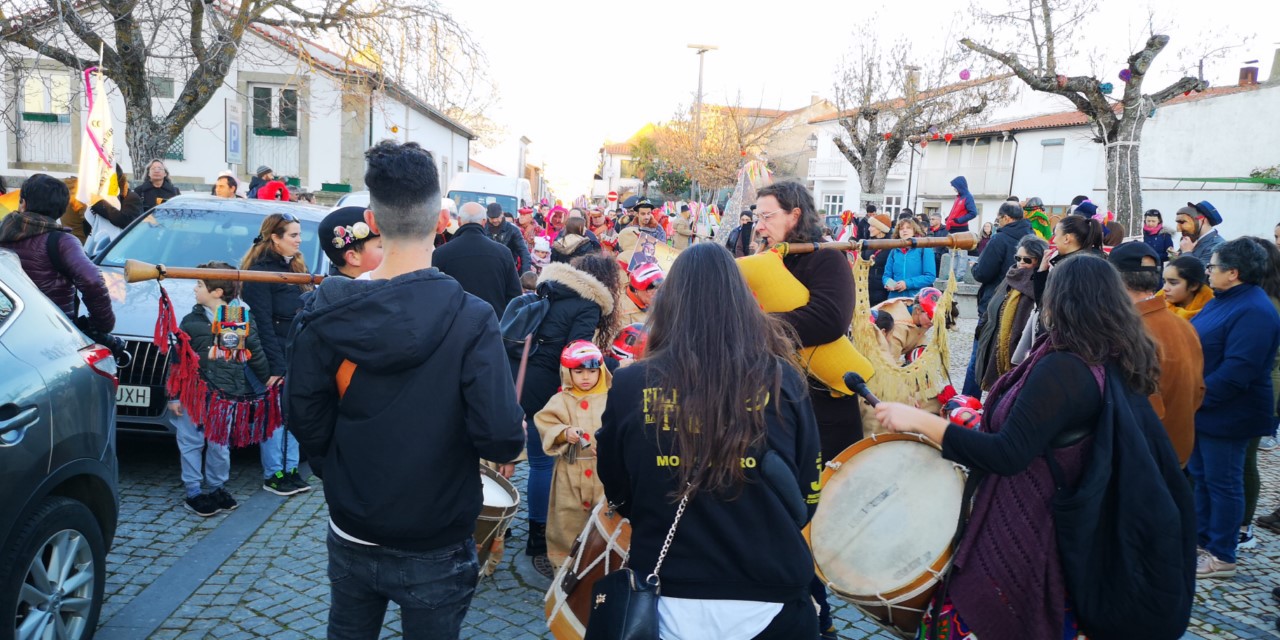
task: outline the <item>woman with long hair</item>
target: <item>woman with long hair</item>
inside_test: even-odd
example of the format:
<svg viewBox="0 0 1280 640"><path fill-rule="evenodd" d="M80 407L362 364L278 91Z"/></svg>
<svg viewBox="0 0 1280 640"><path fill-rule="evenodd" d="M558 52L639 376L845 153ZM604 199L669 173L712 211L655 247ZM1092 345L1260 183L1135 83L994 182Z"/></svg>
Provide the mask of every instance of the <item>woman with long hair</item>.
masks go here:
<svg viewBox="0 0 1280 640"><path fill-rule="evenodd" d="M1197 568L1198 578L1232 577L1236 572L1236 547L1241 542L1239 527L1246 511L1245 474L1247 451L1254 439L1272 434L1276 410L1271 377L1280 343L1280 315L1262 285L1274 285L1275 271L1280 265L1274 264L1271 253L1250 238L1239 238L1217 246L1206 269L1215 297L1191 320L1203 347L1205 396L1196 416L1196 442L1187 466L1194 483L1200 542L1204 551Z"/></svg>
<svg viewBox="0 0 1280 640"><path fill-rule="evenodd" d="M1016 349L1037 305L1032 277L1037 271L1049 245L1033 233L1022 237L1018 242L1013 265L993 294L987 308L982 311L987 315L981 324L975 372L984 390L989 390L998 378L1013 368Z"/></svg>
<svg viewBox="0 0 1280 640"><path fill-rule="evenodd" d="M856 284L846 257L839 249L822 249L811 253L786 255L782 260L784 267L809 291L809 303L794 310L776 315L794 329L800 347L821 346L846 335L851 325L855 306ZM778 243L815 243L823 241L825 230L810 191L804 185L794 181L780 181L762 188L757 195L755 232L760 239L762 251ZM823 460L830 460L863 437L863 427L857 396L834 396L824 384L810 377L808 381L809 395L818 427ZM820 580L814 579L812 594L820 606L819 623L824 638L834 638L836 634L828 606L825 587Z"/></svg>
<svg viewBox="0 0 1280 640"><path fill-rule="evenodd" d="M1170 252L1174 247L1171 231L1164 227L1162 213L1157 209L1150 209L1144 212L1143 233L1143 241L1154 249L1159 257L1161 266L1169 260Z"/></svg>
<svg viewBox="0 0 1280 640"><path fill-rule="evenodd" d="M293 319L302 307L302 295L314 288L310 285L260 282L245 282L241 297L261 330L259 335L271 373L267 381L260 381L269 387L281 382L286 373L286 346ZM241 260L240 269L286 273L310 273L301 252L302 232L298 219L287 213L273 213L264 218L252 245ZM260 457L263 469L263 489L278 495L287 496L307 491L312 487L298 473L299 456L298 443L283 427L274 431L271 437L260 445Z"/></svg>
<svg viewBox="0 0 1280 640"><path fill-rule="evenodd" d="M816 483L820 467L818 434L804 377L794 366L794 345L786 324L762 312L728 251L716 243L699 243L680 253L653 304L645 357L617 372L597 438L599 474L609 501L632 522L629 567L642 577L656 572L662 584L659 605L660 635L666 639L713 638L732 640L817 637L818 628L809 589L814 574L812 557L801 533L817 502Z"/></svg>
<svg viewBox="0 0 1280 640"><path fill-rule="evenodd" d="M601 244L587 235L585 218L577 216L567 218L561 235L552 245L551 262L570 262L576 258L601 251Z"/></svg>
<svg viewBox="0 0 1280 640"><path fill-rule="evenodd" d="M1027 638L1076 638L1079 628L1071 609L1054 529L1054 480L1045 456L1052 455L1069 485L1075 486L1089 461L1091 434L1103 417L1105 376L1118 376L1139 403L1156 390L1159 371L1156 348L1127 294L1118 273L1106 261L1088 256L1065 261L1052 271L1042 305L1048 328L1026 360L998 380L988 396L983 423L977 431L963 428L933 414L898 403L880 403L876 415L890 431L918 433L941 445L943 458L968 466L972 474L980 474L969 521L955 553L956 562L921 628L948 629L947 640L972 636L986 640L1021 640ZM940 610L940 617L933 621L931 612ZM1170 444L1167 454L1176 461Z"/></svg>
<svg viewBox="0 0 1280 640"><path fill-rule="evenodd" d="M886 263L883 278L883 284L890 297L913 297L924 287L932 286L937 278L937 263L934 250L917 247L905 247L900 249L890 250ZM906 239L925 236L924 230L912 220L903 220L898 223L894 238Z"/></svg>
<svg viewBox="0 0 1280 640"><path fill-rule="evenodd" d="M1062 218L1054 228L1050 250L1046 253L1032 279L1037 299L1042 299L1046 285L1049 271L1068 258L1077 255L1092 255L1106 260L1106 254L1103 250L1104 229L1098 220L1080 215L1069 215Z"/></svg>
<svg viewBox="0 0 1280 640"><path fill-rule="evenodd" d="M1164 286L1159 294L1163 297L1169 310L1180 317L1189 321L1195 317L1213 297L1213 291L1209 284L1204 264L1198 259L1188 254L1171 260L1163 269Z"/></svg>
<svg viewBox="0 0 1280 640"><path fill-rule="evenodd" d="M530 467L526 492L529 516L529 531L526 548L536 570L550 579L553 568L547 556L545 531L554 459L546 454L533 418L545 406L561 385L560 354L568 344L577 340L593 341L603 348L608 348L616 322L617 299L620 293L618 268L612 260L598 253L579 258L572 263L550 263L544 267L538 279L536 293L550 301L550 306L534 337L534 347L528 359L520 399L527 418L527 448ZM513 377L518 377L522 354L520 347L508 350Z"/></svg>

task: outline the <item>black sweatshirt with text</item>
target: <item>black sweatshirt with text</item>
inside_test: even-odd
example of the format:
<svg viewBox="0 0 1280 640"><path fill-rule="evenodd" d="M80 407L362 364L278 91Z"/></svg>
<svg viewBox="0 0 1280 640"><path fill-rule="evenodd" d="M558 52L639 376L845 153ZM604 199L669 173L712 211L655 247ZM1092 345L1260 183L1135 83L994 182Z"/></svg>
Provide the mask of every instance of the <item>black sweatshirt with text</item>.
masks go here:
<svg viewBox="0 0 1280 640"><path fill-rule="evenodd" d="M741 491L725 496L700 491L690 499L660 574L663 595L680 598L743 600L786 603L805 597L814 574L812 555L801 533L801 522L807 522L817 505L821 465L818 432L803 376L792 368L783 366L780 398L771 397L765 410L767 446L749 450L741 461L748 481ZM675 425L668 420L678 392L648 384L649 365L643 360L616 372L597 440L597 469L609 501L631 521L632 531L629 565L642 579L652 572L678 506L671 498L679 484L678 465L692 463L675 453ZM765 456L772 456L784 463L771 482L764 475ZM780 474L784 486L776 486Z"/></svg>

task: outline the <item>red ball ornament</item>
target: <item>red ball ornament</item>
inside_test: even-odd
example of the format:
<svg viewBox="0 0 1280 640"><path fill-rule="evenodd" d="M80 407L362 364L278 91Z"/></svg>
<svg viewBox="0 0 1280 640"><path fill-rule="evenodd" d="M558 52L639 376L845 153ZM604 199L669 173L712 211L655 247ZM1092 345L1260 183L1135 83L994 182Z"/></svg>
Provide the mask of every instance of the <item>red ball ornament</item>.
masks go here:
<svg viewBox="0 0 1280 640"><path fill-rule="evenodd" d="M945 140L948 144L952 142L953 138L954 137L952 133L947 133L943 136Z"/></svg>
<svg viewBox="0 0 1280 640"><path fill-rule="evenodd" d="M927 140L921 140L920 144L922 148L923 147L927 147L929 141Z"/></svg>
<svg viewBox="0 0 1280 640"><path fill-rule="evenodd" d="M940 138L940 134L936 132L935 131L932 135L932 139L935 140L941 139Z"/></svg>
<svg viewBox="0 0 1280 640"><path fill-rule="evenodd" d="M890 140L893 136L894 135L890 132L886 132L883 136L885 140Z"/></svg>

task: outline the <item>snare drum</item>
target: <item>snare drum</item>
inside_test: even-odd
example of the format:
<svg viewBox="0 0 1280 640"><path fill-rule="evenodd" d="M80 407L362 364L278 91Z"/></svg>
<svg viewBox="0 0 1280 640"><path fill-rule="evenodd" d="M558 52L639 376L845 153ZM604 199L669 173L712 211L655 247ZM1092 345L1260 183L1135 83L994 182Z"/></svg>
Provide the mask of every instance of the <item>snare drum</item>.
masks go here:
<svg viewBox="0 0 1280 640"><path fill-rule="evenodd" d="M951 546L961 505L966 474L964 468L942 458L940 447L922 436L911 434L888 434L868 437L844 450L822 474L822 497L807 531L818 573L834 594L910 637L915 637L922 615L952 559Z"/></svg>
<svg viewBox="0 0 1280 640"><path fill-rule="evenodd" d="M545 610L549 629L556 640L583 640L591 608L592 589L595 582L607 574L621 569L629 553L631 529L629 521L610 509L603 499L593 510L586 526L575 542L566 561L557 572L545 597Z"/></svg>
<svg viewBox="0 0 1280 640"><path fill-rule="evenodd" d="M491 565L501 561L503 554L505 533L517 513L520 501L520 494L514 485L496 471L481 463L480 472L483 500L481 512L477 518L474 536L481 576L491 575L496 567Z"/></svg>

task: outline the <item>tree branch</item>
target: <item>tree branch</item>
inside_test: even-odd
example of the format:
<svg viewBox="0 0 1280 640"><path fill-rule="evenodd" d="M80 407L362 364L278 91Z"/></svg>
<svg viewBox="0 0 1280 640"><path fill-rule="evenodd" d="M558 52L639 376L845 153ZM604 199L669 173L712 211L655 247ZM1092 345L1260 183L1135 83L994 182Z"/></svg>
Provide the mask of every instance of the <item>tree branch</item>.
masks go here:
<svg viewBox="0 0 1280 640"><path fill-rule="evenodd" d="M1153 103L1158 105L1168 101L1180 94L1190 91L1203 91L1208 85L1203 81L1189 76L1181 79L1161 90L1149 96Z"/></svg>

